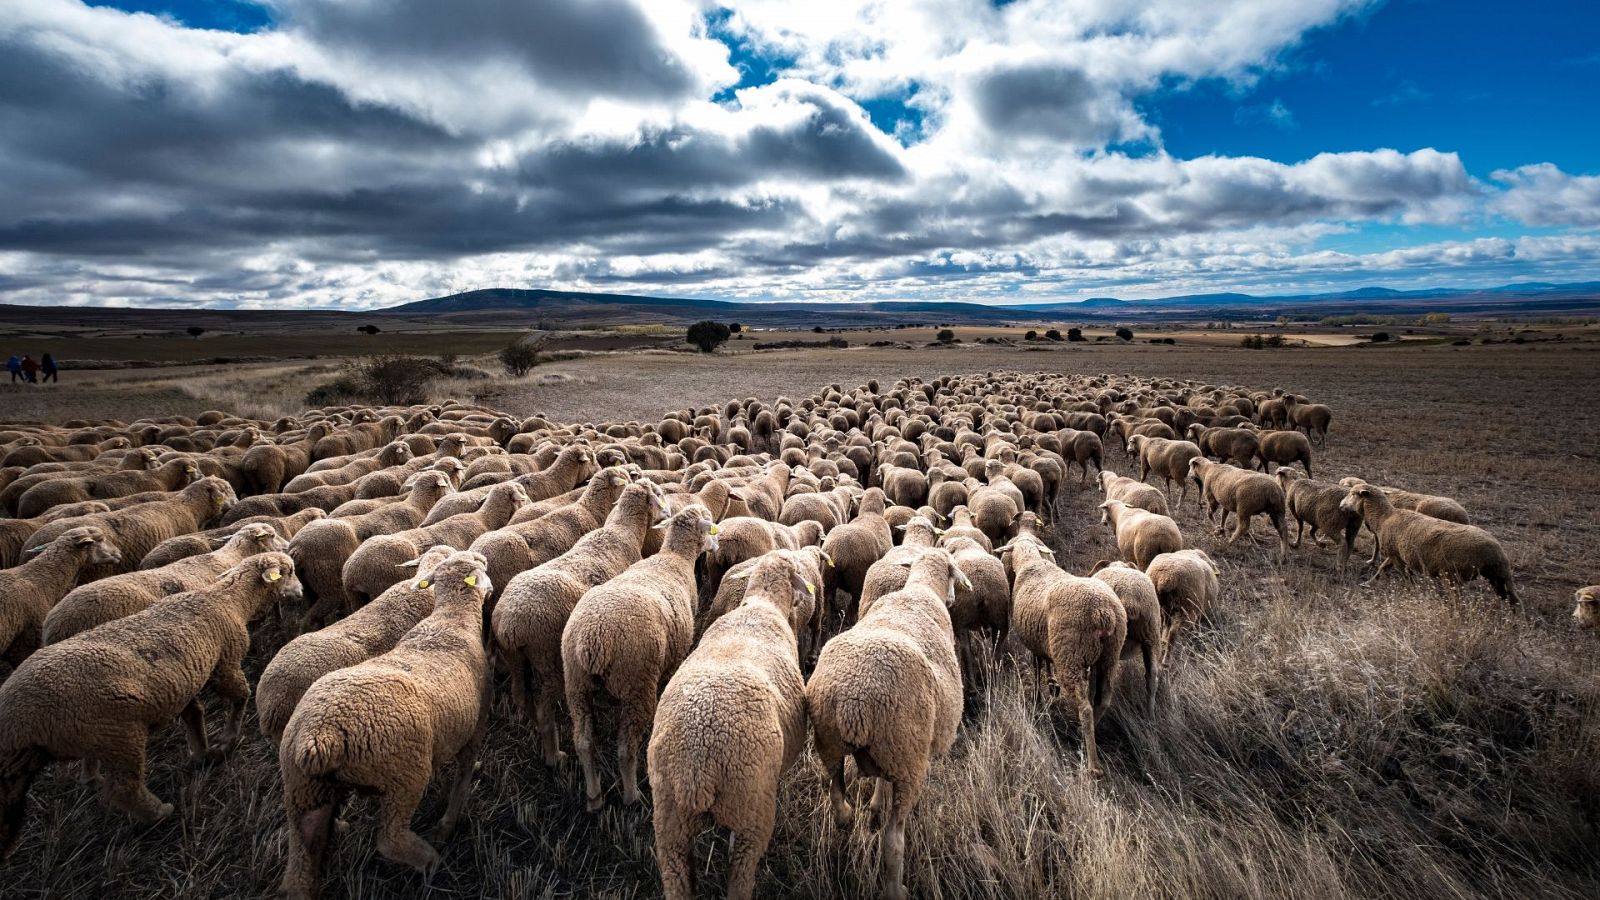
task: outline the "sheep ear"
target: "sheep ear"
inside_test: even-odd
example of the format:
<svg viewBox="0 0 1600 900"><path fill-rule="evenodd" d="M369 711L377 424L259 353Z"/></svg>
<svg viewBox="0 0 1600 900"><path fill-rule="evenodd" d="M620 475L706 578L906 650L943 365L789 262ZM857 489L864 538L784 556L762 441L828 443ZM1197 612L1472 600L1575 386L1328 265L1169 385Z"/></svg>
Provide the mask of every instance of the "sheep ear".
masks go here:
<svg viewBox="0 0 1600 900"><path fill-rule="evenodd" d="M1110 560L1101 559L1095 563L1090 572L1091 575L1111 565Z"/></svg>
<svg viewBox="0 0 1600 900"><path fill-rule="evenodd" d="M48 544L43 544L32 548L27 551L28 555L40 553L48 547Z"/></svg>
<svg viewBox="0 0 1600 900"><path fill-rule="evenodd" d="M397 568L415 568L419 566L420 562L420 557L403 563L397 564Z"/></svg>
<svg viewBox="0 0 1600 900"><path fill-rule="evenodd" d="M281 572L276 568L271 568L266 571L263 577L265 582L270 584L280 581L283 577Z"/></svg>

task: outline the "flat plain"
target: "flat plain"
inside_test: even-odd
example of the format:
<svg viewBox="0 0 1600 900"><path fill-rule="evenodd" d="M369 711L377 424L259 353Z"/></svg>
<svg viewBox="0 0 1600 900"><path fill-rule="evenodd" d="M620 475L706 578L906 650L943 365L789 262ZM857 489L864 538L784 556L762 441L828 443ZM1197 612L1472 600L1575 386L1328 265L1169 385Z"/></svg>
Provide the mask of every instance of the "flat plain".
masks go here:
<svg viewBox="0 0 1600 900"><path fill-rule="evenodd" d="M825 386L986 371L1115 373L1298 392L1335 410L1327 448L1314 459L1318 478L1352 476L1458 498L1509 550L1524 605L1508 609L1479 583L1458 591L1386 577L1368 586L1334 573L1332 550L1306 544L1279 565L1266 544L1225 547L1192 503L1176 513L1187 539L1221 562L1222 604L1176 652L1158 709L1143 708L1136 666L1124 666L1116 701L1100 728L1105 780L1082 779L1073 717L1044 709L1026 690L1024 654L1013 642L969 707L953 752L937 766L908 831L907 881L915 897L1597 897L1600 881L1600 644L1570 624L1572 590L1600 580L1600 344L1307 348L1255 351L1215 346L1062 345L1038 351L976 343L941 349L851 348L726 354L604 353L546 364L525 377L454 384L507 413L581 422L655 420L663 411L747 397L804 399ZM249 723L246 743L232 760L196 771L185 766L177 723L153 735L151 788L179 804L171 820L144 830L105 812L67 766L55 766L34 790L33 822L14 860L0 871L0 895L8 897L270 897L282 869L282 811L275 752ZM658 894L647 810L611 808L596 818L585 813L575 772L549 773L539 764L529 730L501 696L467 814L431 883L374 856L369 802L357 801L326 890L331 897L650 897ZM335 364L278 362L221 367L76 373L63 385L0 391L5 420L191 414L229 402L288 405ZM758 895L789 898L870 896L876 888L876 837L866 818L840 831L827 813L827 783L809 751L781 787L778 829L758 881ZM1093 488L1068 485L1051 540L1065 569L1081 573L1116 552ZM701 840L702 889L722 884L726 838ZM245 665L253 678L282 639L266 627ZM435 781L418 821L443 808ZM1127 474L1129 458L1108 447L1107 467Z"/></svg>

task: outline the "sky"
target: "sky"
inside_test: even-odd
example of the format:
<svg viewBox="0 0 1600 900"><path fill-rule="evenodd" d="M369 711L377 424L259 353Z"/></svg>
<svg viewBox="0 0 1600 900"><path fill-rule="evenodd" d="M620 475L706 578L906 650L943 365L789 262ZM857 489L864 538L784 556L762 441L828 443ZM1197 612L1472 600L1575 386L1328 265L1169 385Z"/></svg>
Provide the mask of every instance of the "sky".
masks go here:
<svg viewBox="0 0 1600 900"><path fill-rule="evenodd" d="M903 0L100 0L5 0L0 5L0 302L55 305L373 308L483 287L539 287L739 300L1040 302L1236 291L1264 294L1600 280L1600 6L1575 0Z"/></svg>

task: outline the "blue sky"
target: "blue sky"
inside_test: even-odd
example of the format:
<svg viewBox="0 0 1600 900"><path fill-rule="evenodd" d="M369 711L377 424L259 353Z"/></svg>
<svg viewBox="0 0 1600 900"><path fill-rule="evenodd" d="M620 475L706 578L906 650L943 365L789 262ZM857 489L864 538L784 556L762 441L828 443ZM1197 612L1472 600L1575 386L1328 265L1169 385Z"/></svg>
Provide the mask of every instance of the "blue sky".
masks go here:
<svg viewBox="0 0 1600 900"><path fill-rule="evenodd" d="M371 306L482 286L542 286L742 299L1033 301L1237 290L1281 292L1600 279L1600 9L1565 0L1511 6L1479 0L1127 0L813 2L662 0L268 0L11 0L0 13L0 155L15 175L0 186L0 300L71 303Z"/></svg>

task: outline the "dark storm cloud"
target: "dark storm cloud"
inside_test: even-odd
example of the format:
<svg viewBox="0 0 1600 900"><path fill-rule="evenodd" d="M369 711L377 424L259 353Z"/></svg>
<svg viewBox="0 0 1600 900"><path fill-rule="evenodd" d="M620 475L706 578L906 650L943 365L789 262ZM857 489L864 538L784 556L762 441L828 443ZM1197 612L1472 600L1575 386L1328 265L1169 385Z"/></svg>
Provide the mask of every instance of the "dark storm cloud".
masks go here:
<svg viewBox="0 0 1600 900"><path fill-rule="evenodd" d="M1028 64L991 71L978 77L974 86L974 101L985 124L1000 135L1029 136L1058 140L1081 146L1094 146L1134 135L1125 133L1138 130L1137 123L1116 91L1096 83L1083 70L1059 64Z"/></svg>
<svg viewBox="0 0 1600 900"><path fill-rule="evenodd" d="M551 88L626 97L667 98L688 95L699 85L694 71L670 48L637 4L624 0L541 0L537 2L506 2L502 0L272 0L286 26L331 49L390 64L427 66L439 62L451 66L503 61L520 69Z"/></svg>

